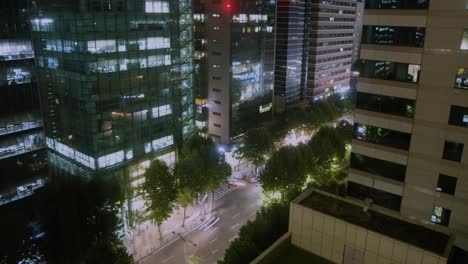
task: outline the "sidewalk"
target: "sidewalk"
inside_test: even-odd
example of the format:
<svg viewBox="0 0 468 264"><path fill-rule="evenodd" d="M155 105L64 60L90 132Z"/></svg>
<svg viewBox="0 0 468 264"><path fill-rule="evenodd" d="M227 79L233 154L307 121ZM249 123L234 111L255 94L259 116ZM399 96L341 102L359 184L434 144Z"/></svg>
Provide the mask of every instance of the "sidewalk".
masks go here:
<svg viewBox="0 0 468 264"><path fill-rule="evenodd" d="M149 220L145 220L137 224L136 227L130 230L130 235L127 235L124 239L124 243L127 247L135 262L140 261L151 254L154 251L178 238L179 237L171 232L182 234L198 226L211 217L211 213L209 212L209 203L205 203L206 211L205 217L202 217L202 213L201 206L195 203L187 207L186 216L185 227L182 227L183 215L183 207L176 208L172 216L161 225L162 240L160 239L157 225L153 223Z"/></svg>

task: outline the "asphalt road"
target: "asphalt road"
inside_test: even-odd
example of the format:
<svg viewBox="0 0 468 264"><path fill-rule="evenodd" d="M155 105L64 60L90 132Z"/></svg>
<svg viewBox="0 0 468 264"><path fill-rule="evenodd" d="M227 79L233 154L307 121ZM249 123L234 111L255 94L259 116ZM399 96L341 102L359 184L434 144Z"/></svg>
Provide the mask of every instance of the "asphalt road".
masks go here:
<svg viewBox="0 0 468 264"><path fill-rule="evenodd" d="M224 255L225 250L236 236L241 226L246 223L248 219L254 220L256 212L260 207L261 188L255 184L247 184L236 189L215 201L213 211L212 220L182 237L186 240L184 249L184 241L180 238L173 242L158 250L145 259L139 262L142 264L183 264L185 261L185 256L195 255L201 258L201 263L206 264L213 264Z"/></svg>

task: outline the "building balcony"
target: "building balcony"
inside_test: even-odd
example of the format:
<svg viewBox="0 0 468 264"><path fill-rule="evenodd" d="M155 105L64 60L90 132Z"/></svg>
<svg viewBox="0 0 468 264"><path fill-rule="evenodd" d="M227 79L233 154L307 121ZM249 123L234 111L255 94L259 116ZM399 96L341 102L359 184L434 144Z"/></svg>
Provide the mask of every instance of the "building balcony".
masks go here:
<svg viewBox="0 0 468 264"><path fill-rule="evenodd" d="M30 152L45 148L45 143L42 142L40 143L28 145L20 144L12 146L4 147L0 147L0 159L3 159L12 157L16 156Z"/></svg>
<svg viewBox="0 0 468 264"><path fill-rule="evenodd" d="M361 44L361 49L360 58L364 60L381 61L389 61L397 63L417 64L421 64L422 58L423 48L413 47L407 47L395 46L383 45L365 44Z"/></svg>
<svg viewBox="0 0 468 264"><path fill-rule="evenodd" d="M371 126L377 127L382 129L386 129L398 132L409 134L412 132L413 126L413 119L408 117L397 116L395 115L368 111L360 109L356 109L354 117L354 121L361 124Z"/></svg>
<svg viewBox="0 0 468 264"><path fill-rule="evenodd" d="M400 196L403 196L404 183L399 181L394 180L384 177L370 173L352 169L349 169L348 180L359 184L365 186L381 190L390 193Z"/></svg>
<svg viewBox="0 0 468 264"><path fill-rule="evenodd" d="M384 146L359 140L353 139L352 142L352 152L358 154L376 158L387 161L403 165L407 165L409 152L402 150L394 148Z"/></svg>
<svg viewBox="0 0 468 264"><path fill-rule="evenodd" d="M382 26L389 26L412 27L426 27L427 23L428 10L406 10L398 9L380 10L366 9L363 19L363 25Z"/></svg>
<svg viewBox="0 0 468 264"><path fill-rule="evenodd" d="M16 192L5 194L0 194L0 206L19 200L29 196L33 195L36 190L41 188L45 186L46 182L46 180L41 178L34 181L27 183L24 184L16 188Z"/></svg>
<svg viewBox="0 0 468 264"><path fill-rule="evenodd" d="M368 93L358 92L357 95L357 99L356 108L361 110L378 113L386 114L396 116L409 118L413 118L415 111L415 100L402 98L398 97L392 97Z"/></svg>
<svg viewBox="0 0 468 264"><path fill-rule="evenodd" d="M357 88L358 92L362 92L382 95L387 96L392 96L409 99L416 100L418 85L413 83L408 83L396 81L375 79L368 78L362 77L358 77L358 86Z"/></svg>
<svg viewBox="0 0 468 264"><path fill-rule="evenodd" d="M43 121L41 120L33 120L29 121L24 121L20 123L8 124L4 126L0 127L0 136L5 135L14 134L12 133L17 133L30 130L41 128L43 125Z"/></svg>

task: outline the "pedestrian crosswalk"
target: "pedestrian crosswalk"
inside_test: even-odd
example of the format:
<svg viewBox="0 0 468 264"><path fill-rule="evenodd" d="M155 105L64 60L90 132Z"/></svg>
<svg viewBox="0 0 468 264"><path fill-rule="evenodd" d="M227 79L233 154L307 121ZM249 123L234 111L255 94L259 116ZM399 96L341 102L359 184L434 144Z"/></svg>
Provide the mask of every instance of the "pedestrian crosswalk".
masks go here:
<svg viewBox="0 0 468 264"><path fill-rule="evenodd" d="M226 184L214 191L214 200L218 200L219 199L236 189L240 187L239 186L234 184Z"/></svg>

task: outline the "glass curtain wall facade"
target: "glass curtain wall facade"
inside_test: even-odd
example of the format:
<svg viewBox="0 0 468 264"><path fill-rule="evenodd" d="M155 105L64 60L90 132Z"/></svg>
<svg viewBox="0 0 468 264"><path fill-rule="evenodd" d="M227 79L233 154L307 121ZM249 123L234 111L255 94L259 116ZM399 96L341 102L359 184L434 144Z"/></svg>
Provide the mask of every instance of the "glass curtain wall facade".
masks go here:
<svg viewBox="0 0 468 264"><path fill-rule="evenodd" d="M272 115L273 84L274 82L274 40L275 6L271 1L235 1L231 29L231 69L232 73L231 84L231 117L230 132L231 138L246 132L250 128L257 127L258 125L271 119Z"/></svg>
<svg viewBox="0 0 468 264"><path fill-rule="evenodd" d="M38 79L44 112L46 140L54 168L62 169L72 174L116 174L130 177L129 181L136 184L140 182L143 172L134 168L143 166L156 156L170 164L174 162L176 146L193 132L193 113L192 76L193 58L192 35L192 6L189 0L156 1L152 0L96 0L62 1L47 1L31 19L37 62Z"/></svg>
<svg viewBox="0 0 468 264"><path fill-rule="evenodd" d="M277 3L276 14L277 18L276 22L275 55L275 111L283 112L289 106L297 104L302 100L305 86L305 82L307 70L307 62L309 39L310 24L311 20L310 15L310 1L303 1L279 0Z"/></svg>
<svg viewBox="0 0 468 264"><path fill-rule="evenodd" d="M197 94L196 102L197 114L196 125L203 136L207 130L207 135L219 143L228 144L232 138L239 136L247 130L271 119L272 113L274 62L274 41L275 3L271 1L213 1L197 0L194 7L195 41L195 75Z"/></svg>
<svg viewBox="0 0 468 264"><path fill-rule="evenodd" d="M40 113L40 107L34 67L34 54L31 41L31 33L28 19L31 0L5 0L0 2L0 23L2 27L0 33L0 205L7 203L32 194L33 190L43 186L46 175L46 157L44 149L44 137L42 129L43 124Z"/></svg>
<svg viewBox="0 0 468 264"><path fill-rule="evenodd" d="M311 17L310 45L308 59L308 64L307 85L305 93L305 97L309 100L318 100L335 93L343 93L350 89L350 73L353 56L353 48L355 41L356 4L356 0L341 0L325 1L313 0L311 3Z"/></svg>

